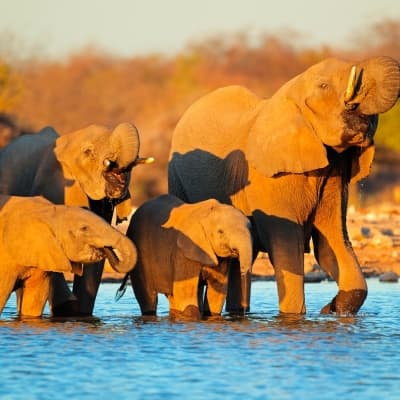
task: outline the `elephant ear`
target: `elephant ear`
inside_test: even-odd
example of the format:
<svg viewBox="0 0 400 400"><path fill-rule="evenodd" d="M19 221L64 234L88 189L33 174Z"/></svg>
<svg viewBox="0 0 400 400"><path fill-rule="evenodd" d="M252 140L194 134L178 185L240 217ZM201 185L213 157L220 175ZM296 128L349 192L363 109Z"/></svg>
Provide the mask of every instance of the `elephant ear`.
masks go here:
<svg viewBox="0 0 400 400"><path fill-rule="evenodd" d="M280 173L303 173L326 167L328 163L327 155L325 147L301 112L298 106L291 99L269 99L258 115L250 131L247 147L247 155L249 163L259 172L265 176L270 177Z"/></svg>
<svg viewBox="0 0 400 400"><path fill-rule="evenodd" d="M351 176L350 182L353 183L357 182L369 175L371 166L374 158L375 150L375 145L371 145L365 148L357 148L353 150L354 154L352 159L352 163Z"/></svg>
<svg viewBox="0 0 400 400"><path fill-rule="evenodd" d="M218 266L218 261L209 241L207 240L206 236L202 227L199 223L193 223L191 231L187 232L189 236L181 232L178 233L177 238L177 245L187 259L198 262L203 265L212 266Z"/></svg>
<svg viewBox="0 0 400 400"><path fill-rule="evenodd" d="M26 225L17 227L13 224L5 224L3 232L3 240L10 255L18 264L28 267L36 267L45 271L64 272L71 272L72 266L51 229L47 224L37 218L33 219L30 218Z"/></svg>

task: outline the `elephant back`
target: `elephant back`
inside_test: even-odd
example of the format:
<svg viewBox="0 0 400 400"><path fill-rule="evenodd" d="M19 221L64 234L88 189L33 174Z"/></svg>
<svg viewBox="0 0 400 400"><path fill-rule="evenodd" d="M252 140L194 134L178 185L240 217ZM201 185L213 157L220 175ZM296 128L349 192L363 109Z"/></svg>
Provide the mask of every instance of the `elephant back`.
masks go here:
<svg viewBox="0 0 400 400"><path fill-rule="evenodd" d="M49 147L54 145L55 141L59 136L55 130L51 127L47 127L36 134L29 134L23 135L17 138L0 150L0 194L19 195L31 195L31 189L35 178L36 172Z"/></svg>

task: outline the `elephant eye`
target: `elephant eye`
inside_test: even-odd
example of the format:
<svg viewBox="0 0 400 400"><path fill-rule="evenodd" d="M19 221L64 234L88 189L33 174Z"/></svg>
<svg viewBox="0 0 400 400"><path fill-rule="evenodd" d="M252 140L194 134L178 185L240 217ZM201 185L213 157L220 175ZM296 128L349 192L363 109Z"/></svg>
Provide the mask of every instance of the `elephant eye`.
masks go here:
<svg viewBox="0 0 400 400"><path fill-rule="evenodd" d="M322 89L327 89L328 88L328 84L326 83L321 83L320 85L319 83L319 88Z"/></svg>

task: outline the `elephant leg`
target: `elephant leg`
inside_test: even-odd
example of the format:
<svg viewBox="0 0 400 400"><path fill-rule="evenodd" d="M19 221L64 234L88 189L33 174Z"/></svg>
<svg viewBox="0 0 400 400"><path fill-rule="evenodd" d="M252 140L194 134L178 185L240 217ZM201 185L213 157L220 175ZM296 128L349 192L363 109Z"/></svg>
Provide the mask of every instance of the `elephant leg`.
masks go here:
<svg viewBox="0 0 400 400"><path fill-rule="evenodd" d="M318 230L313 235L316 259L320 266L324 270L337 282L339 290L338 293L331 302L326 305L321 309L321 313L327 313L334 312L338 314L356 314L362 305L367 295L367 285L355 254L351 246L346 244L345 240L331 241L329 242L323 234Z"/></svg>
<svg viewBox="0 0 400 400"><path fill-rule="evenodd" d="M198 288L199 276L184 279L180 279L176 275L173 284L172 294L167 296L170 307L170 316L174 318L181 317L197 320L201 318L198 303Z"/></svg>
<svg viewBox="0 0 400 400"><path fill-rule="evenodd" d="M59 273L52 272L50 275L50 286L49 297L48 299L52 316L57 317L70 317L79 315L79 306L78 301L74 294L70 290L63 274Z"/></svg>
<svg viewBox="0 0 400 400"><path fill-rule="evenodd" d="M205 304L204 306L203 315L220 315L226 298L227 293L228 279L228 260L224 259L220 263L217 267L203 267L202 274L203 279L207 280L207 286L205 296Z"/></svg>
<svg viewBox="0 0 400 400"><path fill-rule="evenodd" d="M157 309L157 305L158 301L157 292L150 288L149 289L149 284L146 280L145 275L141 269L139 264L130 274L130 276L133 292L135 297L140 307L142 315L156 315Z"/></svg>
<svg viewBox="0 0 400 400"><path fill-rule="evenodd" d="M23 286L20 290L21 294L18 303L18 311L22 316L39 317L43 314L44 307L48 298L50 287L50 277L49 273L42 271L38 269L34 269L29 277L24 280Z"/></svg>
<svg viewBox="0 0 400 400"><path fill-rule="evenodd" d="M270 258L275 270L279 302L279 309L281 313L305 314L306 310L304 292L304 251L295 247L287 248L291 246L286 246L286 248L277 248L271 249Z"/></svg>
<svg viewBox="0 0 400 400"><path fill-rule="evenodd" d="M356 314L362 305L367 295L367 285L356 256L349 240L346 225L347 195L347 184L343 182L341 176L329 178L324 190L322 199L316 213L314 221L313 240L315 245L316 257L322 268L326 270L338 284L339 292L332 301L322 308L321 313L335 312L338 314Z"/></svg>
<svg viewBox="0 0 400 400"><path fill-rule="evenodd" d="M228 282L226 298L226 311L232 314L243 315L244 313L249 311L250 307L244 309L242 305L242 299L244 298L242 295L242 278L241 278L239 261L236 259L230 259L228 262L228 270L227 274L228 278ZM247 304L250 304L251 284L251 273L248 273L247 276L246 293L244 295L247 300Z"/></svg>
<svg viewBox="0 0 400 400"><path fill-rule="evenodd" d="M270 217L265 220L266 224L262 226L264 234L259 237L269 238L269 243L266 247L268 251L271 262L275 270L279 303L279 309L281 313L285 313L302 314L306 312L304 289L304 227L287 219L274 217Z"/></svg>
<svg viewBox="0 0 400 400"><path fill-rule="evenodd" d="M4 273L4 271L2 271L0 283L1 288L0 291L0 314L1 314L14 288L16 280L17 280L15 276L12 276L12 274Z"/></svg>
<svg viewBox="0 0 400 400"><path fill-rule="evenodd" d="M85 265L82 276L75 275L73 285L73 292L78 299L79 309L79 315L92 315L97 294L98 290L100 284L104 266L104 260L99 262Z"/></svg>

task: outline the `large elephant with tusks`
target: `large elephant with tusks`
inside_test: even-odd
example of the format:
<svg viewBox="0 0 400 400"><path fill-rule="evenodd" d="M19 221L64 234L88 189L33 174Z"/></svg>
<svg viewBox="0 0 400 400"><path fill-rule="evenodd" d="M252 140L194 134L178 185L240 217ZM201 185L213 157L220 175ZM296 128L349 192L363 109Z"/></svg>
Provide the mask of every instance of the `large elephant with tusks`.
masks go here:
<svg viewBox="0 0 400 400"><path fill-rule="evenodd" d="M304 252L309 250L309 243L312 238L316 258L320 265L338 283L339 293L323 308L322 312L356 313L362 305L367 295L367 286L349 239L346 227L346 217L348 185L368 175L374 152L373 138L378 124L378 114L388 111L396 102L399 96L400 76L399 63L390 57L380 56L356 63L331 58L314 65L282 86L271 98L263 99L241 86L232 86L218 89L200 99L190 106L179 121L173 134L168 171L169 192L188 202L196 202L209 198L214 198L239 208L252 220L256 233L256 250L268 252L276 274L280 311L284 313L302 313L306 311L304 293ZM238 269L230 268L227 309L232 312L240 310L240 282Z"/></svg>

